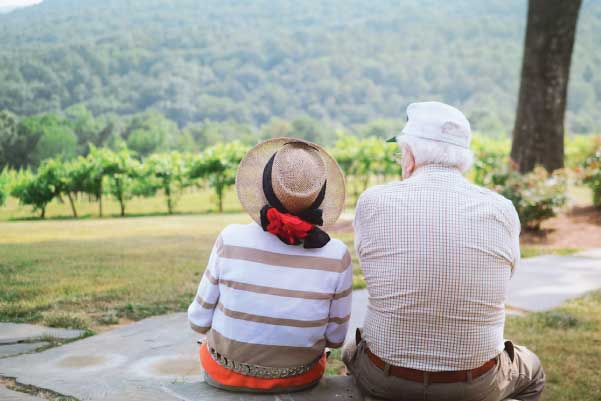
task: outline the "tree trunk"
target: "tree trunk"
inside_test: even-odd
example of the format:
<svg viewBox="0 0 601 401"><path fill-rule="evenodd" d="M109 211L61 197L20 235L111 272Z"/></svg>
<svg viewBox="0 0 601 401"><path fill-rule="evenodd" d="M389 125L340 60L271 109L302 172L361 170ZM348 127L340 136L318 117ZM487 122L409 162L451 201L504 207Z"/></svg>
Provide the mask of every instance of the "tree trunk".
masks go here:
<svg viewBox="0 0 601 401"><path fill-rule="evenodd" d="M102 194L102 179L99 184L98 194L99 208L99 217L103 217L103 213Z"/></svg>
<svg viewBox="0 0 601 401"><path fill-rule="evenodd" d="M167 198L168 215L173 213L173 207L171 194L171 190L170 185L168 185L164 187L165 189L165 194Z"/></svg>
<svg viewBox="0 0 601 401"><path fill-rule="evenodd" d="M45 219L45 213L46 209L47 208L43 207L41 209L41 219Z"/></svg>
<svg viewBox="0 0 601 401"><path fill-rule="evenodd" d="M71 206L72 212L74 217L77 218L78 216L74 202L72 194L69 192L67 192L67 195Z"/></svg>
<svg viewBox="0 0 601 401"><path fill-rule="evenodd" d="M564 118L572 52L581 0L529 0L527 27L526 31L518 106L514 129L511 156L518 166L521 172L531 171L535 166L540 164L550 171L563 167L564 149Z"/></svg>

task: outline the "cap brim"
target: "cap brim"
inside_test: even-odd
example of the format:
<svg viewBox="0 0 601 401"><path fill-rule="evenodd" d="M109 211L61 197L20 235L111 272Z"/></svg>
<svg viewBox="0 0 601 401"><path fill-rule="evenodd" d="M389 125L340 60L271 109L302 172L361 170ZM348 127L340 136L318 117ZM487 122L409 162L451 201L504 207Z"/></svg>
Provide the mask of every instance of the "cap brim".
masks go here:
<svg viewBox="0 0 601 401"><path fill-rule="evenodd" d="M246 154L239 166L236 178L236 186L239 200L244 210L260 225L260 210L267 202L262 189L262 179L264 167L274 153L287 143L292 142L301 142L306 143L318 149L326 165L327 175L327 181L325 197L320 207L323 212L323 219L325 228L334 224L344 209L345 199L345 182L343 174L335 159L323 148L316 144L296 138L276 138L259 143Z"/></svg>

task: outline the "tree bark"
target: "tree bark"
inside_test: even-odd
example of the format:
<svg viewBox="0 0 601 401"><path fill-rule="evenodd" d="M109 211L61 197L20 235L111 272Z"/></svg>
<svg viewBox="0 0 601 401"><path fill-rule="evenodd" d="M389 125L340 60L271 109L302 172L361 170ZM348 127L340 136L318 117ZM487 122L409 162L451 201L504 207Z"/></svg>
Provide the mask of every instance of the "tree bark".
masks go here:
<svg viewBox="0 0 601 401"><path fill-rule="evenodd" d="M102 178L99 184L98 192L99 210L99 217L103 217L103 213L102 194L103 191L102 186Z"/></svg>
<svg viewBox="0 0 601 401"><path fill-rule="evenodd" d="M67 192L67 194L70 204L72 211L74 217L77 218L78 216L74 202L74 200L71 193L69 192Z"/></svg>
<svg viewBox="0 0 601 401"><path fill-rule="evenodd" d="M567 90L578 16L582 0L529 0L527 27L526 31L518 106L513 135L511 157L518 165L521 172L531 171L536 165L541 165L550 171L563 167L564 151L564 120Z"/></svg>

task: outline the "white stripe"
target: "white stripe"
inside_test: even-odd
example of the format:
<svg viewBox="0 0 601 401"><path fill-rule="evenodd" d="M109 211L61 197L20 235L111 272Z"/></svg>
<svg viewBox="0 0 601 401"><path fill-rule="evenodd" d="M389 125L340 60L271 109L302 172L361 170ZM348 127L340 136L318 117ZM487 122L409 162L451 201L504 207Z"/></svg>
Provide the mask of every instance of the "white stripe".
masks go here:
<svg viewBox="0 0 601 401"><path fill-rule="evenodd" d="M213 310L206 309L201 306L194 300L190 305L188 309L188 317L189 321L193 323L194 325L202 327L206 327L211 326L211 322L213 317Z"/></svg>
<svg viewBox="0 0 601 401"><path fill-rule="evenodd" d="M197 295L200 295L205 302L213 304L217 302L219 295L218 286L213 284L207 279L203 278L198 288Z"/></svg>
<svg viewBox="0 0 601 401"><path fill-rule="evenodd" d="M241 260L220 258L220 279L241 282L251 284L294 290L317 292L328 294L334 294L339 277L341 273L318 270L294 268L289 268L282 266L274 266Z"/></svg>
<svg viewBox="0 0 601 401"><path fill-rule="evenodd" d="M327 318L329 312L330 304L330 300L316 300L276 296L233 289L226 286L220 286L221 302L226 308L242 312L270 317L300 320L318 320Z"/></svg>
<svg viewBox="0 0 601 401"><path fill-rule="evenodd" d="M243 320L235 319L226 316L217 308L213 317L213 327L221 334L230 339L242 342L267 345L275 345L305 347L311 347L318 341L324 338L325 326L313 327L306 328L266 324Z"/></svg>

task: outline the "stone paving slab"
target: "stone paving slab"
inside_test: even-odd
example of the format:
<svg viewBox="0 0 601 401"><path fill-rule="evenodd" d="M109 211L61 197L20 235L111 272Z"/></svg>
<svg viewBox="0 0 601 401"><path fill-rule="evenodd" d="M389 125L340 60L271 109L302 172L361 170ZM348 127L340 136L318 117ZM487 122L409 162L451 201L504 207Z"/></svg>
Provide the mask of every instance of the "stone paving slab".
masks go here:
<svg viewBox="0 0 601 401"><path fill-rule="evenodd" d="M90 337L36 354L27 354L11 358L0 359L0 375L16 378L19 383L28 384L85 400L129 401L134 400L176 400L176 397L168 396L160 386L172 382L193 382L201 380L196 344L197 336L189 327L185 313L178 313L148 319L111 331Z"/></svg>
<svg viewBox="0 0 601 401"><path fill-rule="evenodd" d="M77 338L83 335L85 331L79 330L69 329L51 328L38 325L14 323L0 323L0 344L8 344L15 343L27 340L37 339L43 337L51 337L63 339L72 339Z"/></svg>
<svg viewBox="0 0 601 401"><path fill-rule="evenodd" d="M509 285L507 305L528 311L542 311L554 308L567 300L581 296L590 291L601 288L601 249L596 249L585 252L568 256L547 255L523 260L517 269Z"/></svg>
<svg viewBox="0 0 601 401"><path fill-rule="evenodd" d="M32 385L83 400L133 401L138 400L152 401L191 400L212 400L249 399L247 394L232 399L228 393L209 388L203 381L198 356L197 336L189 327L185 313L177 313L143 320L134 324L35 354L28 354L10 358L0 359L0 376L16 377L19 383ZM328 379L311 391L303 394L280 396L282 400L327 400L331 399L360 401L348 378ZM201 398L206 394L213 394L216 398ZM336 391L338 395L332 399L332 391ZM264 398L250 398L258 401Z"/></svg>
<svg viewBox="0 0 601 401"><path fill-rule="evenodd" d="M27 343L5 344L0 344L0 358L17 355L24 353L33 351L38 348L42 347L49 344L48 342L35 342L31 343Z"/></svg>
<svg viewBox="0 0 601 401"><path fill-rule="evenodd" d="M180 399L186 401L238 401L242 400L247 401L325 401L363 401L364 399L360 392L354 385L351 377L329 377L321 381L319 385L310 390L296 393L273 395L260 395L233 393L226 392L210 387L205 382L189 383L171 383L164 386L165 390Z"/></svg>
<svg viewBox="0 0 601 401"><path fill-rule="evenodd" d="M28 394L14 391L10 390L5 387L0 385L0 400L5 401L40 401L40 398L34 397Z"/></svg>

